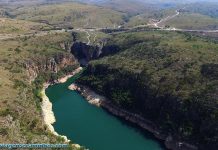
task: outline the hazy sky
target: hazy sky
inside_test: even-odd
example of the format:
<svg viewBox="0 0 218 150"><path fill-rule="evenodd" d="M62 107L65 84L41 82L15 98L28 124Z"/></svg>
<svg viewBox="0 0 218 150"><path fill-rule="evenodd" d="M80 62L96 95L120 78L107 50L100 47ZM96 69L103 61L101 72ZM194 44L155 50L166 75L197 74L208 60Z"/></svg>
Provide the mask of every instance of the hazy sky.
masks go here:
<svg viewBox="0 0 218 150"><path fill-rule="evenodd" d="M127 0L129 1L133 1L148 2L153 2L168 3L172 2L175 3L186 3L201 2L218 2L218 0ZM77 1L88 2L103 2L118 1L127 1L125 0L79 0Z"/></svg>

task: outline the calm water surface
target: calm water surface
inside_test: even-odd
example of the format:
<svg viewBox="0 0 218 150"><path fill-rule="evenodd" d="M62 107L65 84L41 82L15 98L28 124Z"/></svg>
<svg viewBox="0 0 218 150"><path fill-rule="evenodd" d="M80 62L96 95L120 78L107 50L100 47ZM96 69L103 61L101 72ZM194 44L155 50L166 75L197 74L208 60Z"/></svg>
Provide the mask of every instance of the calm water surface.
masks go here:
<svg viewBox="0 0 218 150"><path fill-rule="evenodd" d="M50 100L53 104L53 109L56 119L56 123L53 125L58 134L65 135L71 140L75 143L82 145L91 150L164 150L163 146L147 132L143 132L139 129L120 119L110 114L101 108L91 105L79 94L77 92L68 90L68 86L75 81L76 77L73 77L63 84L58 84L50 87L45 91Z"/></svg>

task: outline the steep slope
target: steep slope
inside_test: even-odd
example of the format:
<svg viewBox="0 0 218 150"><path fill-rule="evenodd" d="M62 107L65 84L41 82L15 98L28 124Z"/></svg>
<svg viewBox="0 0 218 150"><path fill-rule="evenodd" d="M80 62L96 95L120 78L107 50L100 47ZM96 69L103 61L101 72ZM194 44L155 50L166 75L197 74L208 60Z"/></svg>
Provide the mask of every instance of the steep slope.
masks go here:
<svg viewBox="0 0 218 150"><path fill-rule="evenodd" d="M162 24L165 24L165 26L176 27L174 28L185 29L202 30L217 30L218 28L218 19L214 18L211 18L210 16L198 14L199 13L181 13L180 15Z"/></svg>
<svg viewBox="0 0 218 150"><path fill-rule="evenodd" d="M139 114L145 118L150 120L155 123L157 128L167 135L170 140L183 141L196 145L202 150L206 148L212 150L216 149L218 143L217 138L218 133L217 127L218 123L217 92L218 83L217 81L218 45L214 43L188 34L184 34L173 32L147 31L145 32L131 32L114 35L108 43L108 45L117 45L119 51L115 54L91 62L83 76L78 82L81 84L87 85L97 92L107 97L117 106Z"/></svg>

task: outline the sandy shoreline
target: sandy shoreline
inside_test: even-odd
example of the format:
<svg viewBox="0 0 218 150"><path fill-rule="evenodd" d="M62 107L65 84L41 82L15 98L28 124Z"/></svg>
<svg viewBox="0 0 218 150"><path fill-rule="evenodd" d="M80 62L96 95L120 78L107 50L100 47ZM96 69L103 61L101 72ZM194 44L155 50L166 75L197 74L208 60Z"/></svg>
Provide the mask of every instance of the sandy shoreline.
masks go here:
<svg viewBox="0 0 218 150"><path fill-rule="evenodd" d="M47 96L46 96L45 92L46 88L50 85L48 84L44 84L43 86L43 90L41 92L42 96L42 100L43 100L41 105L43 118L44 119L44 123L45 123L52 134L56 135L57 136L62 136L60 137L64 138L65 142L67 142L67 143L71 141L65 136L60 135L53 129L55 128L51 125L56 122L54 114L52 110L52 104Z"/></svg>
<svg viewBox="0 0 218 150"><path fill-rule="evenodd" d="M79 73L82 69L82 67L80 67L78 68L71 73L72 74L66 75L66 76L59 79L58 79L57 83L64 83L70 78Z"/></svg>
<svg viewBox="0 0 218 150"><path fill-rule="evenodd" d="M43 86L43 88L41 92L42 98L41 108L42 110L42 114L44 122L47 126L51 133L55 135L55 136L59 136L63 138L66 143L69 143L70 141L66 136L60 135L55 131L53 125L56 121L53 110L52 109L52 104L47 96L46 97L45 90L51 85L53 84L49 83L44 83ZM59 79L58 80L55 84L61 83L65 83L68 79L72 77L76 74L80 72L82 69L82 67L77 68L75 71L74 70L71 74ZM72 146L79 148L81 146L77 144L72 144Z"/></svg>

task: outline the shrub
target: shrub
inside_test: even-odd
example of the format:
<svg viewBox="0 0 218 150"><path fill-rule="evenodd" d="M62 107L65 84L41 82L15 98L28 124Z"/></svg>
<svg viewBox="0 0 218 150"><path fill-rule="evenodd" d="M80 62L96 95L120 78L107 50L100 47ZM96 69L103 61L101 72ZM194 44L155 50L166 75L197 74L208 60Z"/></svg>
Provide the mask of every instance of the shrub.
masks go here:
<svg viewBox="0 0 218 150"><path fill-rule="evenodd" d="M15 89L20 88L26 88L27 86L23 81L16 79L14 81L14 88L17 88Z"/></svg>
<svg viewBox="0 0 218 150"><path fill-rule="evenodd" d="M0 128L0 135L4 136L8 135L8 129L6 128Z"/></svg>
<svg viewBox="0 0 218 150"><path fill-rule="evenodd" d="M22 51L18 48L17 48L14 50L16 53L20 53Z"/></svg>
<svg viewBox="0 0 218 150"><path fill-rule="evenodd" d="M6 116L10 114L12 112L7 108L5 109L0 111L0 116Z"/></svg>
<svg viewBox="0 0 218 150"><path fill-rule="evenodd" d="M203 64L201 67L201 71L202 75L209 78L218 79L218 64Z"/></svg>

